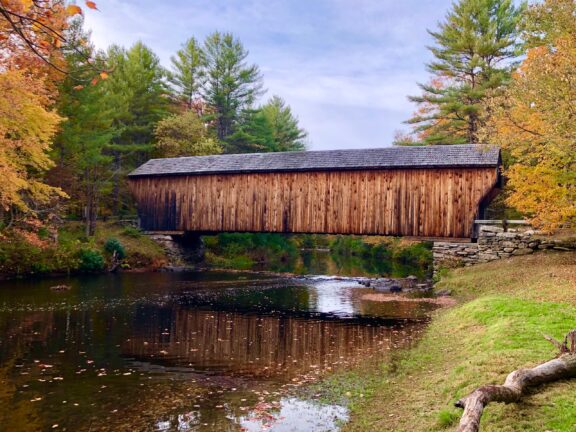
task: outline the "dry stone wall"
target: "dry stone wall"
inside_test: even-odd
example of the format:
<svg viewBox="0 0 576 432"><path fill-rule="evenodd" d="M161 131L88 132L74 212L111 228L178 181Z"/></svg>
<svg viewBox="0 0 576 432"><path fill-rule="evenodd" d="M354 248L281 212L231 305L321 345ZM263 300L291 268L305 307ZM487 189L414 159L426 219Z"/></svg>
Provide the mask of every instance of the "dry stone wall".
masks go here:
<svg viewBox="0 0 576 432"><path fill-rule="evenodd" d="M505 231L502 227L485 225L480 227L477 243L463 243L435 242L433 248L434 268L450 268L462 266L468 266L480 263L484 263L514 256L531 254L538 251L551 249L560 251L575 250L576 246L574 239L564 240L549 238L534 230L518 229L509 229Z"/></svg>

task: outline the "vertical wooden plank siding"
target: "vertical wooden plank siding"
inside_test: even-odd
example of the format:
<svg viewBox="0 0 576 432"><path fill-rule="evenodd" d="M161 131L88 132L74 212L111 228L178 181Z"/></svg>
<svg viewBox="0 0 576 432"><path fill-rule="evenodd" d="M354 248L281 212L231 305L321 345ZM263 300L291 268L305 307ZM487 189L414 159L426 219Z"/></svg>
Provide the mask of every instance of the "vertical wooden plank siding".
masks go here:
<svg viewBox="0 0 576 432"><path fill-rule="evenodd" d="M472 235L473 221L478 215L481 200L497 185L497 168L459 168L421 169L393 170L289 172L134 177L130 179L131 188L137 200L142 227L151 231L187 231L216 232L223 231L364 234L466 238Z"/></svg>

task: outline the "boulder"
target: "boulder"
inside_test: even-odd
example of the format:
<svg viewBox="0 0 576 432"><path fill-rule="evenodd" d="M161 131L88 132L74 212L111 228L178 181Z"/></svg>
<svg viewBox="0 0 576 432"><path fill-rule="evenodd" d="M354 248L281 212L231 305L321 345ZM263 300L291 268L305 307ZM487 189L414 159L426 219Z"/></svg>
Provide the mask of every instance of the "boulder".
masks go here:
<svg viewBox="0 0 576 432"><path fill-rule="evenodd" d="M500 233L504 231L503 227L488 225L482 225L480 228L480 232L483 233Z"/></svg>
<svg viewBox="0 0 576 432"><path fill-rule="evenodd" d="M512 254L517 256L521 255L525 255L532 254L534 251L532 249L528 248L518 248L520 249L516 249Z"/></svg>

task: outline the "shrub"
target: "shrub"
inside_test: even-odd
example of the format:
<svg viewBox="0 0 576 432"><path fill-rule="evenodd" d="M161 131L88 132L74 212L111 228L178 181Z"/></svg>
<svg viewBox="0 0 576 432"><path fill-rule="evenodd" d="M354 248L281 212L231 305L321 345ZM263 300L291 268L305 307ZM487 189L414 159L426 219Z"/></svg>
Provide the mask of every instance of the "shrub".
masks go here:
<svg viewBox="0 0 576 432"><path fill-rule="evenodd" d="M79 258L80 262L79 266L79 270L86 272L94 272L101 271L105 266L105 262L104 258L100 252L96 250L92 249L82 249L79 253Z"/></svg>
<svg viewBox="0 0 576 432"><path fill-rule="evenodd" d="M140 229L133 226L129 226L125 227L121 234L128 237L134 238L138 238L142 236L142 232Z"/></svg>
<svg viewBox="0 0 576 432"><path fill-rule="evenodd" d="M398 261L399 263L413 265L423 267L430 265L432 261L432 253L431 249L432 245L431 243L416 243L411 245L404 247L396 251L394 255L394 259Z"/></svg>
<svg viewBox="0 0 576 432"><path fill-rule="evenodd" d="M349 256L368 257L370 254L370 246L363 242L362 238L351 236L343 236L339 235L330 245L331 251L339 255L345 256Z"/></svg>
<svg viewBox="0 0 576 432"><path fill-rule="evenodd" d="M118 259L123 259L126 257L126 253L125 249L118 239L114 238L110 238L105 242L104 247L104 249L108 254L113 255L115 252Z"/></svg>
<svg viewBox="0 0 576 432"><path fill-rule="evenodd" d="M218 235L202 237L206 248L206 262L214 266L241 269L248 269L257 264L264 264L272 268L278 264L294 261L298 255L298 249L294 240L290 237L281 234L263 233L223 233Z"/></svg>

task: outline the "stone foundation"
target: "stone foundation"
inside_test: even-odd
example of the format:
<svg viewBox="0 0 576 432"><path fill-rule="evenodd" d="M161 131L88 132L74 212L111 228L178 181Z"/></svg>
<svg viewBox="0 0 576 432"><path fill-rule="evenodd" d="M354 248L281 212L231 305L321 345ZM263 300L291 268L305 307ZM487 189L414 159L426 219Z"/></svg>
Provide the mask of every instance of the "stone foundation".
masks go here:
<svg viewBox="0 0 576 432"><path fill-rule="evenodd" d="M204 253L204 245L200 236L194 234L186 233L183 235L174 235L154 234L152 233L147 235L163 248L169 261L169 267L188 267L193 266L202 260Z"/></svg>
<svg viewBox="0 0 576 432"><path fill-rule="evenodd" d="M477 243L463 243L435 242L433 248L434 268L435 272L438 268L451 268L489 262L514 256L531 254L538 251L551 249L561 251L576 250L576 243L574 239L564 240L549 238L536 231L528 229L509 229L505 231L503 227L483 225L479 229L479 235Z"/></svg>

